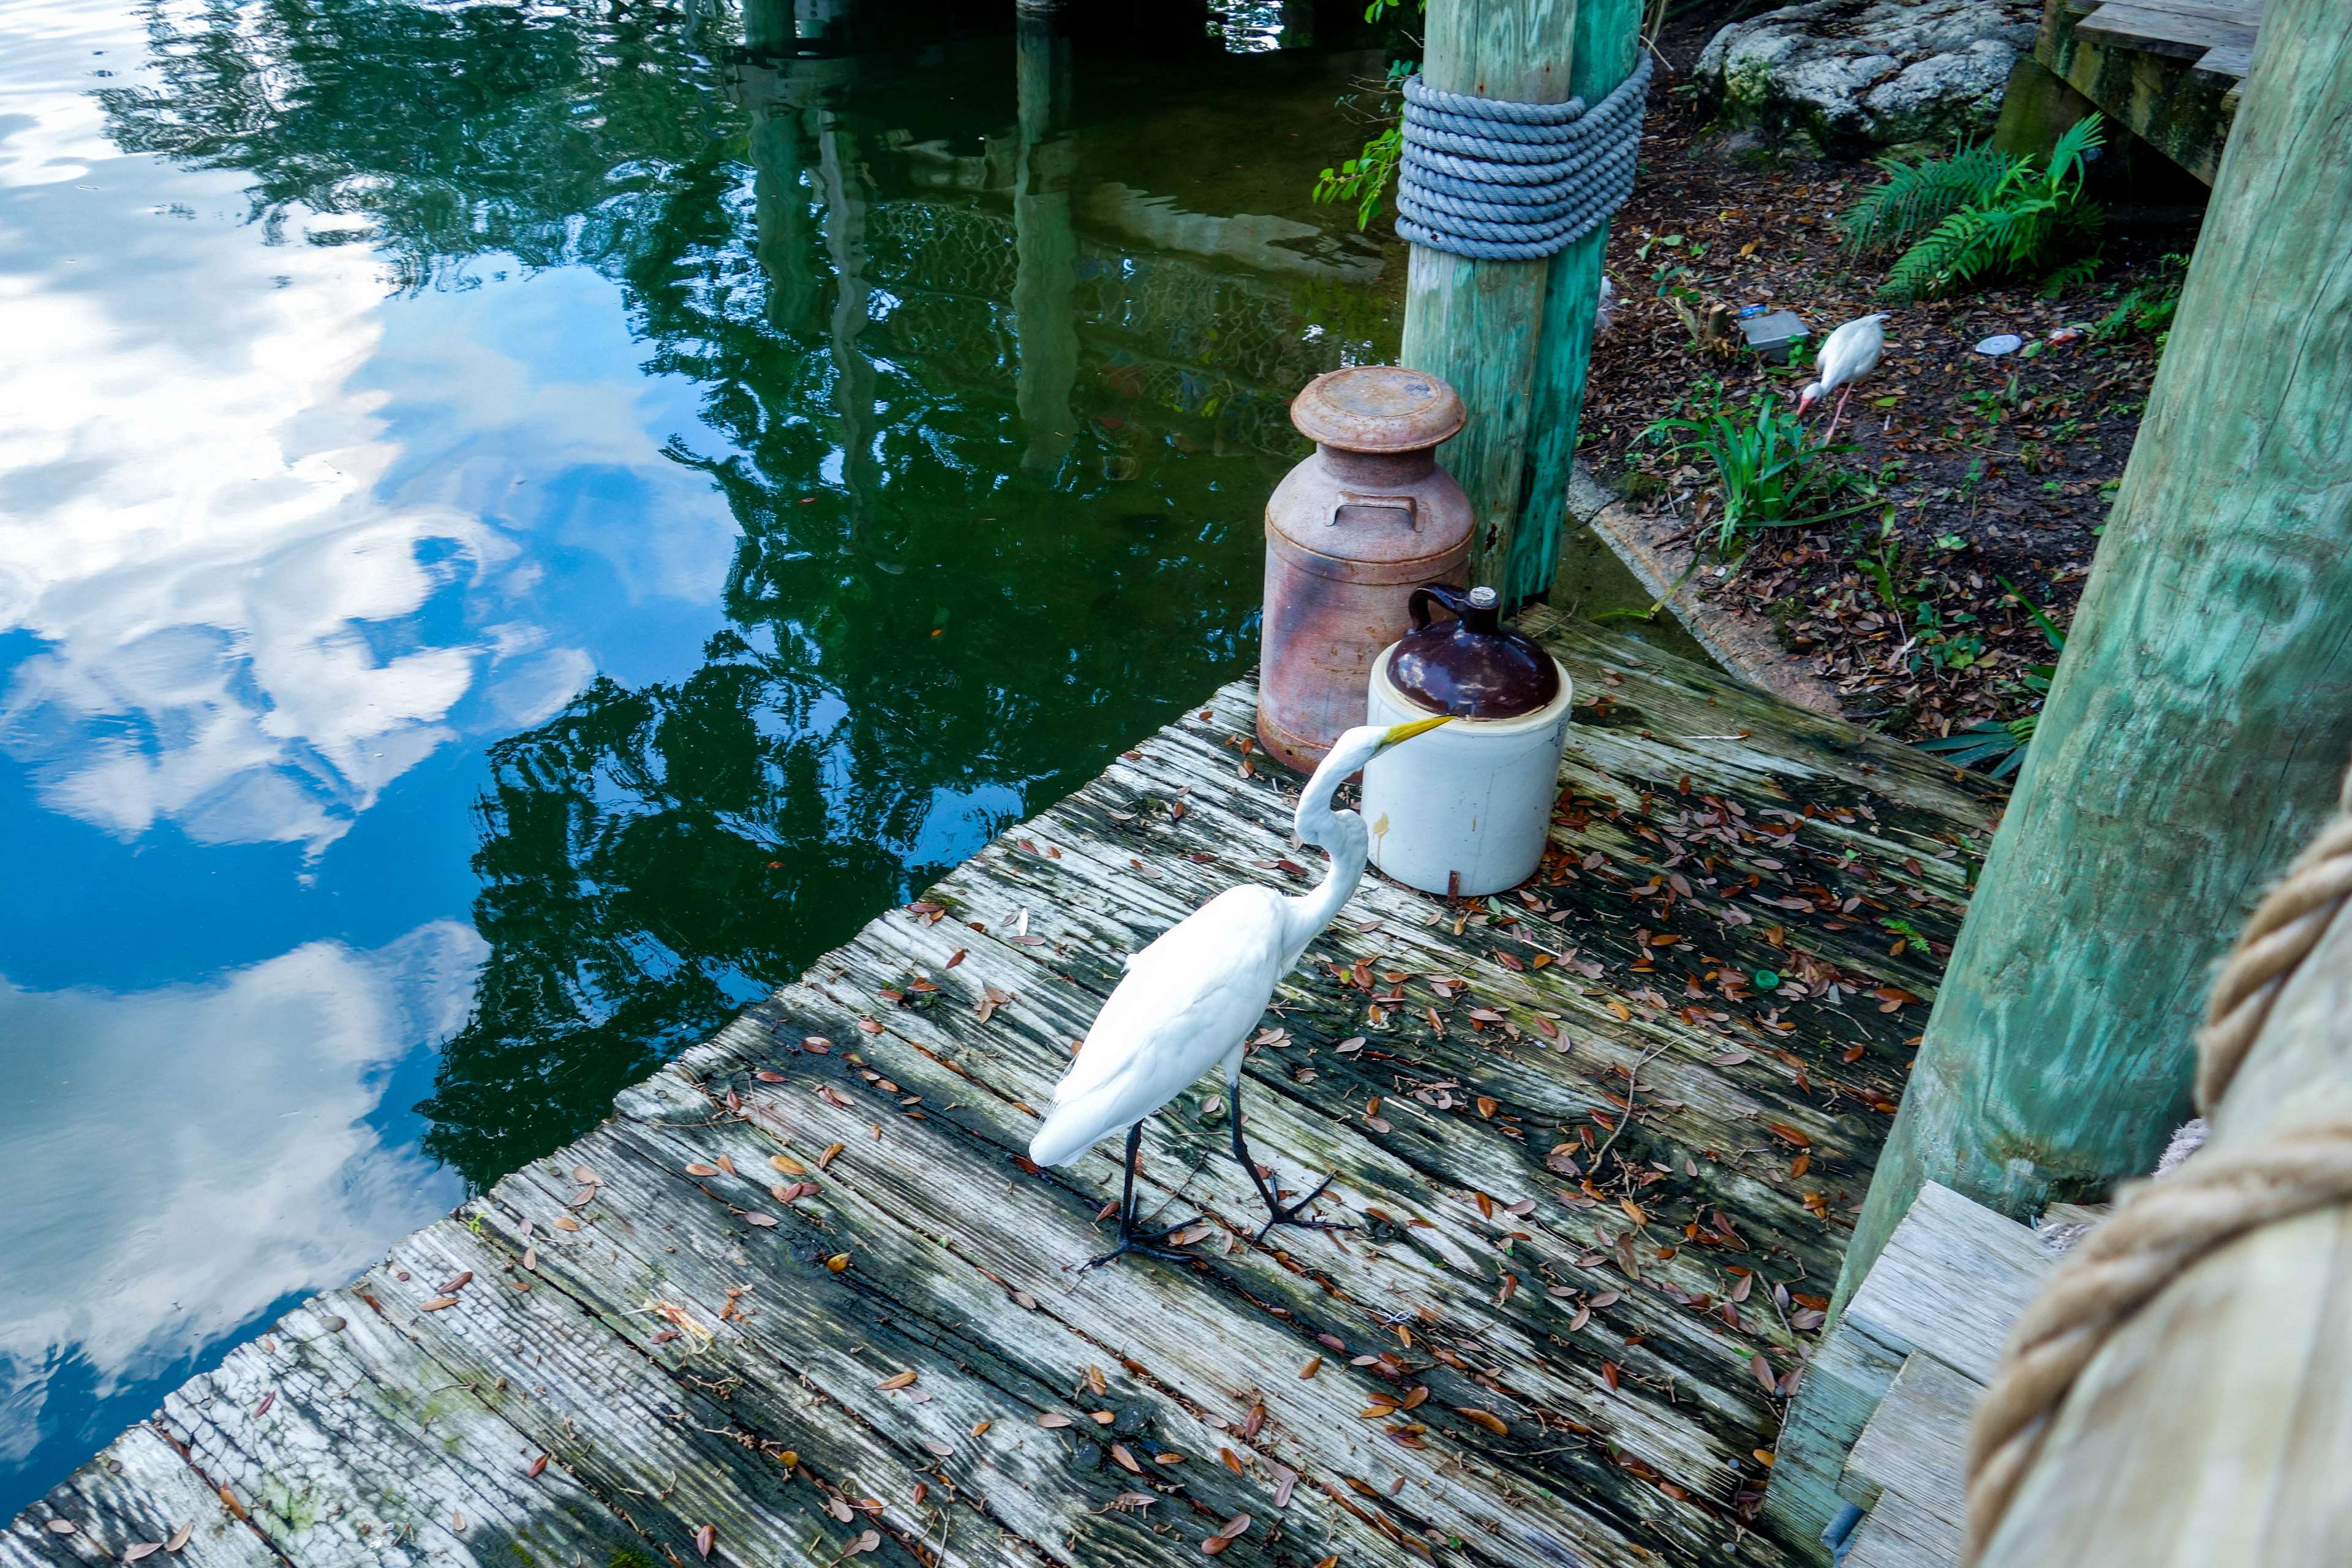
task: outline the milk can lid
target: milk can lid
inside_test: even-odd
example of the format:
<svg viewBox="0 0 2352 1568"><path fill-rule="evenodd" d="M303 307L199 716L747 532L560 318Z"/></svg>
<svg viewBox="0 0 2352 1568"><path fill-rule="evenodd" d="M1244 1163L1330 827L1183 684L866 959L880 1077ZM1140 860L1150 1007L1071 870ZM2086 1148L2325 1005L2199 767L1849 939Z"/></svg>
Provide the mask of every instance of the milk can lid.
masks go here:
<svg viewBox="0 0 2352 1568"><path fill-rule="evenodd" d="M1391 365L1359 365L1334 370L1315 379L1295 398L1290 410L1294 425L1313 442L1344 450L1369 453L1407 452L1434 447L1460 430L1467 418L1460 397L1445 381L1429 374Z"/></svg>
<svg viewBox="0 0 2352 1568"><path fill-rule="evenodd" d="M1413 591L1409 605L1417 628L1399 642L1387 669L1391 683L1411 700L1431 710L1465 718L1491 720L1514 718L1542 710L1556 699L1561 687L1559 668L1550 656L1523 634L1501 625L1497 595L1488 586L1464 592L1434 584ZM1455 612L1456 619L1433 622L1429 612L1433 602Z"/></svg>

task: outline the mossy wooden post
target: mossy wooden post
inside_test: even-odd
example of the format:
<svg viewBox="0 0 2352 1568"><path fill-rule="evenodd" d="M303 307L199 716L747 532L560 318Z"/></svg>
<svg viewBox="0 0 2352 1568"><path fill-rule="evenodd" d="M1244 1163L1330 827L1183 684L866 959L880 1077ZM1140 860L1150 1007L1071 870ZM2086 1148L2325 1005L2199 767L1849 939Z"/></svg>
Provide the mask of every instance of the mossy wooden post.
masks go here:
<svg viewBox="0 0 2352 1568"><path fill-rule="evenodd" d="M1526 488L1508 555L1507 596L1515 600L1543 594L1553 581L1560 553L1610 224L1605 223L1549 258L1535 374ZM1636 61L1640 45L1641 0L1580 0L1576 11L1570 76L1571 93L1592 104L1621 84Z"/></svg>
<svg viewBox="0 0 2352 1568"><path fill-rule="evenodd" d="M1990 855L1843 1267L1837 1300L1851 1294L1925 1178L2021 1216L2053 1198L2094 1194L2149 1166L2189 1107L2192 1030L2210 962L2225 949L2252 900L2326 814L2352 745L2352 38L2330 0L2273 0L2143 425L2023 775Z"/></svg>
<svg viewBox="0 0 2352 1568"><path fill-rule="evenodd" d="M1550 262L1474 260L1413 245L1410 256L1402 363L1443 376L1459 391L1469 415L1468 425L1441 451L1441 461L1465 488L1477 517L1471 566L1473 581L1505 588L1521 499ZM1422 71L1430 85L1443 89L1507 100L1556 104L1575 95L1571 69L1578 0L1428 0Z"/></svg>

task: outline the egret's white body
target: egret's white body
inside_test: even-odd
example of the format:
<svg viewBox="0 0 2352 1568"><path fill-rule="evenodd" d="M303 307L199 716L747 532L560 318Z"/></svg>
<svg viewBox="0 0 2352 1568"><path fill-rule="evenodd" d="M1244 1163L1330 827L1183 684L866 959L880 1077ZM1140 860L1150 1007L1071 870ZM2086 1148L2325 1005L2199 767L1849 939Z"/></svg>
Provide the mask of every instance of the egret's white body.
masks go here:
<svg viewBox="0 0 2352 1568"><path fill-rule="evenodd" d="M1833 392L1838 394L1838 401L1822 443L1826 446L1832 437L1854 384L1875 370L1885 348L1884 313L1874 313L1843 323L1832 331L1822 346L1816 363L1821 377L1805 387L1801 395L1798 411L1801 417L1817 401Z"/></svg>
<svg viewBox="0 0 2352 1568"><path fill-rule="evenodd" d="M1329 806L1337 787L1380 752L1446 721L1442 718L1391 727L1364 726L1344 732L1305 787L1294 819L1300 837L1327 852L1331 863L1322 882L1307 894L1292 896L1255 884L1220 893L1126 961L1124 976L1096 1018L1030 1148L1031 1159L1045 1166L1069 1163L1108 1135L1128 1132L1131 1184L1134 1139L1143 1121L1221 1064L1236 1107L1244 1046L1274 996L1276 987L1353 893L1368 863L1369 834L1360 816ZM1233 1125L1236 1153L1281 1221L1288 1217L1244 1152L1237 1113ZM1132 1208L1122 1203L1122 1247L1132 1240Z"/></svg>
<svg viewBox="0 0 2352 1568"><path fill-rule="evenodd" d="M1224 890L1127 960L1124 977L1097 1016L1076 1058L1056 1088L1054 1107L1031 1144L1031 1158L1044 1165L1067 1163L1108 1133L1120 1131L1161 1108L1221 1062L1237 1069L1244 1043L1265 1010L1276 985L1329 917L1301 931L1306 921L1285 907L1297 902L1265 886L1250 885Z"/></svg>

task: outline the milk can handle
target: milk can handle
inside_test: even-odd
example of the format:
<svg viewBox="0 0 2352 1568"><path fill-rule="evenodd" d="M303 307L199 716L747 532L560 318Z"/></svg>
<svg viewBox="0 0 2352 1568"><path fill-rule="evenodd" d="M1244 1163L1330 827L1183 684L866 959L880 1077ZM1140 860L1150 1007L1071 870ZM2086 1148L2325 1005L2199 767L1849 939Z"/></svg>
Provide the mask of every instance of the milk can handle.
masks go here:
<svg viewBox="0 0 2352 1568"><path fill-rule="evenodd" d="M1424 628L1431 624L1429 605L1433 600L1459 617L1465 616L1469 608L1466 595L1462 590L1444 584L1430 584L1415 589L1409 599L1409 612L1416 629Z"/></svg>
<svg viewBox="0 0 2352 1568"><path fill-rule="evenodd" d="M1412 495L1372 495L1340 491L1326 525L1337 526L1354 521L1371 521L1360 515L1368 510L1402 511L1407 528L1418 530L1418 510L1416 498ZM1360 514L1352 519L1351 512Z"/></svg>

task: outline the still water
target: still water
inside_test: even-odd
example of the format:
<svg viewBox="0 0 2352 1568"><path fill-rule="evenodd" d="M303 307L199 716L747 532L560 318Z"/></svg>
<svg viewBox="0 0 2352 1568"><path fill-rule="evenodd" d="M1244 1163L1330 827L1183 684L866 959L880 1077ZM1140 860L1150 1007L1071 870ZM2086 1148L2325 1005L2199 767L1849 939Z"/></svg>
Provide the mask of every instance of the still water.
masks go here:
<svg viewBox="0 0 2352 1568"><path fill-rule="evenodd" d="M1097 6L1070 31L976 7L349 0L5 0L0 6L0 1518L20 1507L228 1342L602 1113L613 1092L1251 661L1264 494L1297 452L1283 405L1316 372L1394 353L1402 266L1305 194L1348 137L1331 100L1382 59L1294 5Z"/></svg>

